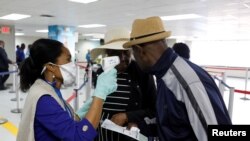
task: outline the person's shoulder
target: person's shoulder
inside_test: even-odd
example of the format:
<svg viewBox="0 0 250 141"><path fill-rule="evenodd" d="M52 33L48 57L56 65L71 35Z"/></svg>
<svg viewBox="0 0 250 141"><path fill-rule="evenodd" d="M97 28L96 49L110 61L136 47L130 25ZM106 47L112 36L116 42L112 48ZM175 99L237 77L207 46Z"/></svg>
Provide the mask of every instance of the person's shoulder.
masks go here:
<svg viewBox="0 0 250 141"><path fill-rule="evenodd" d="M2 55L6 53L4 49L0 47L0 54Z"/></svg>
<svg viewBox="0 0 250 141"><path fill-rule="evenodd" d="M0 51L4 51L5 50L1 47L0 46Z"/></svg>

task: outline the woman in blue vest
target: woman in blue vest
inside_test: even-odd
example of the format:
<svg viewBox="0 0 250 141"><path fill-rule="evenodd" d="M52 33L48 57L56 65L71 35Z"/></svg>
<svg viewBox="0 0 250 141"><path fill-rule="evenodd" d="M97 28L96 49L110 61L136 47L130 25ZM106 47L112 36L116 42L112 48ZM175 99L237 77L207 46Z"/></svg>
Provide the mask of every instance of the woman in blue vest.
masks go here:
<svg viewBox="0 0 250 141"><path fill-rule="evenodd" d="M64 100L60 91L61 84L68 85L74 83L75 79L74 68L75 65L71 61L71 56L69 50L60 42L48 39L40 39L35 41L30 49L30 55L23 63L20 70L20 89L25 92L28 91L29 93L26 98L26 99L22 114L22 118L19 126L19 130L17 138L17 141L88 141L92 141L97 134L95 130L97 127L101 117L103 103L107 95L115 91L117 87L116 80L116 70L113 69L106 73L101 74L98 78L97 87L93 95L93 101L85 117L81 120L76 116L69 105Z"/></svg>

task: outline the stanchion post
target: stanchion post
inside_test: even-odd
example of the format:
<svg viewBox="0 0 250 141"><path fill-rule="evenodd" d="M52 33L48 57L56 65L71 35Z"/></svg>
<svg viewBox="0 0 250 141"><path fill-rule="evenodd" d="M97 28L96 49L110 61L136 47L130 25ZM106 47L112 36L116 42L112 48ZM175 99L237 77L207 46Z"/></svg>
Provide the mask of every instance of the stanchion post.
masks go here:
<svg viewBox="0 0 250 141"><path fill-rule="evenodd" d="M234 98L234 94L235 88L233 87L231 87L229 93L230 91L229 95L229 99L228 108L229 115L232 120L233 108Z"/></svg>
<svg viewBox="0 0 250 141"><path fill-rule="evenodd" d="M88 79L86 88L86 92L85 96L86 94L85 100L89 98L91 94L92 82L92 66L90 63L88 70L87 74L88 72L87 76L88 74Z"/></svg>
<svg viewBox="0 0 250 141"><path fill-rule="evenodd" d="M22 109L20 107L20 92L19 88L17 89L16 90L16 96L17 106L16 104L17 108L10 111L13 113L21 113L22 111ZM19 82L19 78L17 74L15 75L17 75L16 86L18 87L20 83Z"/></svg>
<svg viewBox="0 0 250 141"><path fill-rule="evenodd" d="M225 87L222 83L222 82L227 83L225 82L226 80L226 76L227 78L226 73L227 72L222 72L222 80L219 80L219 86L218 86L222 96L223 98L224 96Z"/></svg>
<svg viewBox="0 0 250 141"><path fill-rule="evenodd" d="M76 88L79 88L80 86L80 68L76 63Z"/></svg>
<svg viewBox="0 0 250 141"><path fill-rule="evenodd" d="M79 108L79 100L78 89L74 89L75 93L74 107L74 109L76 112Z"/></svg>
<svg viewBox="0 0 250 141"><path fill-rule="evenodd" d="M248 74L249 68L246 68L245 82L245 91L247 91L248 81ZM240 99L245 100L250 100L250 99L246 97L246 92L243 98Z"/></svg>
<svg viewBox="0 0 250 141"><path fill-rule="evenodd" d="M11 101L17 101L17 94L19 90L17 87L18 83L19 85L18 71L15 73L14 73L13 77L15 78L15 82L14 80L13 85L15 88L14 92L16 93L15 98L12 98ZM14 65L16 69L17 70L18 70L18 66L16 65ZM24 99L21 98L18 100L22 101Z"/></svg>
<svg viewBox="0 0 250 141"><path fill-rule="evenodd" d="M12 85L12 89L8 92L11 93L15 93L16 91L16 78L17 74L16 76L17 73L15 73L13 74ZM12 70L15 71L18 69L16 64L13 64Z"/></svg>
<svg viewBox="0 0 250 141"><path fill-rule="evenodd" d="M75 93L74 105L74 109L76 112L79 108L79 101L78 90L80 86L80 74L79 76L80 72L78 71L80 71L79 67L80 68L76 63L76 89L74 89Z"/></svg>
<svg viewBox="0 0 250 141"><path fill-rule="evenodd" d="M0 125L3 124L4 124L9 121L5 118L0 117Z"/></svg>

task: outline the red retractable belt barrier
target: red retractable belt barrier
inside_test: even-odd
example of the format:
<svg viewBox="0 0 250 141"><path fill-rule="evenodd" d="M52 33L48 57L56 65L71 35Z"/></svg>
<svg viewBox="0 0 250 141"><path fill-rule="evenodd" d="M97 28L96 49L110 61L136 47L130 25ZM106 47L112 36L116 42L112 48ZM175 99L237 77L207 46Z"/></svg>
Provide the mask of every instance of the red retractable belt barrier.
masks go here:
<svg viewBox="0 0 250 141"><path fill-rule="evenodd" d="M204 66L204 68L213 69L227 70L238 70L245 71L246 69L247 68L235 67L214 67Z"/></svg>
<svg viewBox="0 0 250 141"><path fill-rule="evenodd" d="M75 90L72 94L66 101L69 103L76 97L76 93Z"/></svg>
<svg viewBox="0 0 250 141"><path fill-rule="evenodd" d="M238 90L236 88L235 92L243 94L249 94L250 96L250 91Z"/></svg>

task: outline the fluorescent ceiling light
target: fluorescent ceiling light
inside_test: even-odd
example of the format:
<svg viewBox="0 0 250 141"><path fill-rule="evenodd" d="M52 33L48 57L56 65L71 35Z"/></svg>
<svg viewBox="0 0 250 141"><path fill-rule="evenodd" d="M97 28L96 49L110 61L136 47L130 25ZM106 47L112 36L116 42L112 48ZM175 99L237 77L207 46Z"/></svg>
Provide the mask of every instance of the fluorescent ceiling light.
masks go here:
<svg viewBox="0 0 250 141"><path fill-rule="evenodd" d="M101 27L105 27L107 25L97 24L89 24L87 25L80 25L77 27L88 28L94 28Z"/></svg>
<svg viewBox="0 0 250 141"><path fill-rule="evenodd" d="M190 19L201 18L202 16L195 14L184 14L182 15L178 15L166 16L162 16L161 19L164 20L168 21L175 20L181 20Z"/></svg>
<svg viewBox="0 0 250 141"><path fill-rule="evenodd" d="M95 33L92 33L88 34L83 34L83 36L93 36L98 34Z"/></svg>
<svg viewBox="0 0 250 141"><path fill-rule="evenodd" d="M89 36L95 38L104 38L104 34L98 33L92 33L88 34L83 34L83 36L87 36L88 37Z"/></svg>
<svg viewBox="0 0 250 141"><path fill-rule="evenodd" d="M15 36L23 36L25 34L23 33L15 33Z"/></svg>
<svg viewBox="0 0 250 141"><path fill-rule="evenodd" d="M0 19L11 20L18 20L26 18L31 17L30 15L16 14L15 13L11 14L0 17Z"/></svg>
<svg viewBox="0 0 250 141"><path fill-rule="evenodd" d="M46 29L44 30L36 30L36 32L44 33L48 33L48 30Z"/></svg>
<svg viewBox="0 0 250 141"><path fill-rule="evenodd" d="M68 0L72 2L83 3L85 4L95 2L99 0Z"/></svg>
<svg viewBox="0 0 250 141"><path fill-rule="evenodd" d="M242 4L247 8L250 8L250 5L246 3Z"/></svg>

